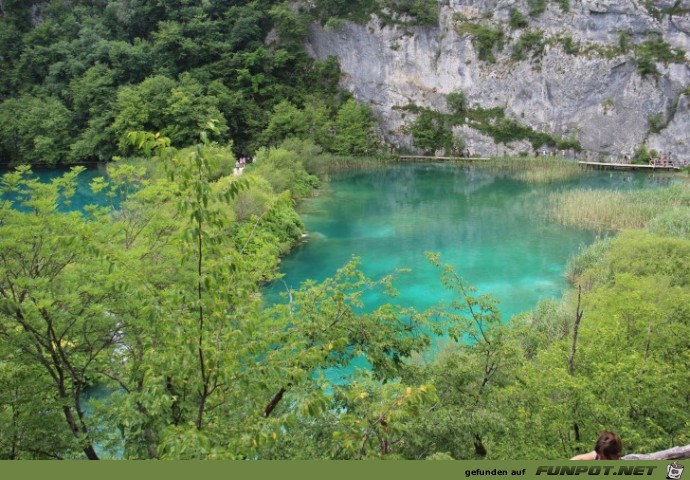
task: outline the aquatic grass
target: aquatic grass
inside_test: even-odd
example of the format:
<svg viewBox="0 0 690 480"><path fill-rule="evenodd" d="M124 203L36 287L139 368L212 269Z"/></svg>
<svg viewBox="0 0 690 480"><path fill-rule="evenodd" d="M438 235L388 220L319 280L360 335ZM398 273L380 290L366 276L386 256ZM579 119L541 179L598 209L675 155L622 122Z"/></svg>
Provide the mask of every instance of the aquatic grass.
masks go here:
<svg viewBox="0 0 690 480"><path fill-rule="evenodd" d="M690 239L690 208L677 206L669 209L660 215L651 220L648 226L648 230L652 233L659 235L679 237Z"/></svg>
<svg viewBox="0 0 690 480"><path fill-rule="evenodd" d="M396 162L396 158L391 156L383 156L383 155L367 157L339 156L325 154L316 159L312 162L319 162L320 171L326 175L341 172L379 167L391 164Z"/></svg>
<svg viewBox="0 0 690 480"><path fill-rule="evenodd" d="M689 218L690 212L690 187L684 184L663 188L633 191L622 191L579 189L551 194L547 199L547 214L553 219L563 225L593 230L598 232L645 228L651 224L658 224L659 230L666 225L678 225L678 218ZM670 212L675 212L672 219L661 221Z"/></svg>
<svg viewBox="0 0 690 480"><path fill-rule="evenodd" d="M560 181L576 177L581 174L581 170L577 162L573 159L561 157L550 157L546 156L538 157L522 157L504 156L502 157L493 157L487 162L482 164L483 167L495 171L504 171L509 173L512 178L529 183L539 184L543 184Z"/></svg>
<svg viewBox="0 0 690 480"><path fill-rule="evenodd" d="M565 275L568 280L574 283L578 281L586 287L589 287L588 279L583 278L583 274L588 270L597 274L601 273L597 267L603 264L602 260L609 252L613 246L614 237L605 237L588 246L583 245L577 253L568 260L565 270Z"/></svg>

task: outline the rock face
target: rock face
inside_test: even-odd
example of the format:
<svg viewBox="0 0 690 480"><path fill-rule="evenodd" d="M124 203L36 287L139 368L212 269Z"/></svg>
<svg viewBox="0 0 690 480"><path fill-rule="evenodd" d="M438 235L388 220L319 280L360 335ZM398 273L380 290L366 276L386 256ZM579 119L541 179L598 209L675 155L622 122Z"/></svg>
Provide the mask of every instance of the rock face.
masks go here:
<svg viewBox="0 0 690 480"><path fill-rule="evenodd" d="M545 12L530 16L530 7L524 0L446 0L439 5L439 25L427 27L384 26L376 15L365 25L348 23L331 31L315 24L311 27L307 48L315 58L338 57L343 74L342 85L359 100L369 104L381 119L381 138L401 148L414 149L405 128L416 116L401 107L412 104L442 112L447 112L446 95L455 91L463 92L472 107L502 107L507 117L531 127L536 131L579 140L584 150L599 157L628 154L642 144L690 161L690 0L656 0L649 11L642 0L572 0L565 9L562 2L547 2ZM685 62L677 57L666 63L656 56L651 60L658 73L643 75L635 59L643 42L654 44L661 42L685 55ZM476 39L461 26L470 23L504 31L503 45L495 45L493 51L496 60L492 63L480 59ZM477 152L487 154L524 150L525 142L503 145L466 126L454 129ZM540 32L544 47L537 53L528 52L523 60L513 55L520 36L527 31ZM517 29L510 26L511 10L520 11L528 26Z"/></svg>

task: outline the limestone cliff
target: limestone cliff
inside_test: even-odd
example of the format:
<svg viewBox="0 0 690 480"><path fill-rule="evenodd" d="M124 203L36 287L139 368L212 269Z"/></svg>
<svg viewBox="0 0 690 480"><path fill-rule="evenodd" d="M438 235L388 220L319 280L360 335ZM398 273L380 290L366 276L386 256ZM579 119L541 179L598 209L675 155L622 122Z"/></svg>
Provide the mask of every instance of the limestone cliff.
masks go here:
<svg viewBox="0 0 690 480"><path fill-rule="evenodd" d="M439 3L439 22L435 26L414 27L391 24L385 25L375 14L366 25L347 22L331 30L314 23L311 28L307 47L311 54L321 60L333 55L338 58L343 72L342 83L359 100L370 104L381 120L381 137L399 147L413 148L405 128L416 114L400 107L412 104L442 112L447 110L446 95L455 91L462 91L472 106L503 108L506 116L541 132L577 139L590 155L606 156L628 154L641 144L690 161L690 0L667 0L642 2L635 0L572 0L568 2L548 2L542 14L533 11L534 4L521 0L446 0ZM466 125L455 129L476 152L490 154L521 151L531 147L525 142L502 144ZM469 26L501 31L502 41L490 46L491 59L487 57ZM521 38L527 31L538 39L538 48L521 53ZM653 52L659 46L674 52L673 59ZM645 55L652 63L644 65Z"/></svg>

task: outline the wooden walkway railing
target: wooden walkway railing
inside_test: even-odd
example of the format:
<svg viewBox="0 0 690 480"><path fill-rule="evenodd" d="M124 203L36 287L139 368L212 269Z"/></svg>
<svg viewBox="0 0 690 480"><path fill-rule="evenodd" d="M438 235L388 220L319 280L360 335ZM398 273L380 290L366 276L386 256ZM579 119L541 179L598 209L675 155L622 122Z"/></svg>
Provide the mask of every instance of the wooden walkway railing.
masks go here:
<svg viewBox="0 0 690 480"><path fill-rule="evenodd" d="M585 166L589 166L597 168L608 169L613 169L644 170L648 169L655 170L680 170L680 167L673 165L658 165L632 164L614 163L596 162L582 161L578 161L578 164Z"/></svg>
<svg viewBox="0 0 690 480"><path fill-rule="evenodd" d="M468 162L477 161L486 161L491 160L487 157L469 157L447 156L434 156L412 155L402 155L398 157L402 161L428 160L435 161L464 161Z"/></svg>

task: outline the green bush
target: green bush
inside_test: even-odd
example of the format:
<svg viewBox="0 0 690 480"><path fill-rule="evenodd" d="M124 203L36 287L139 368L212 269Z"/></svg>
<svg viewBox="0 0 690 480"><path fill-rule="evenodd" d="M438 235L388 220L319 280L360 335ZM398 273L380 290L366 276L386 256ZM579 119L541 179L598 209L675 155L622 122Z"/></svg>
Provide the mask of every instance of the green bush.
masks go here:
<svg viewBox="0 0 690 480"><path fill-rule="evenodd" d="M637 164L649 164L650 160L657 157L659 153L654 150L650 150L649 152L644 144L635 149L633 154L632 163Z"/></svg>
<svg viewBox="0 0 690 480"><path fill-rule="evenodd" d="M494 48L503 49L504 32L501 28L493 29L480 24L472 23L466 23L456 26L456 30L458 34L469 34L472 38L473 44L477 50L479 59L491 63L495 63L496 59L493 52Z"/></svg>
<svg viewBox="0 0 690 480"><path fill-rule="evenodd" d="M648 118L649 127L649 131L653 133L659 133L665 126L664 117L663 113L658 113L654 114L650 114Z"/></svg>
<svg viewBox="0 0 690 480"><path fill-rule="evenodd" d="M371 155L375 153L376 148L376 144L373 132L375 121L372 110L368 106L357 103L354 99L350 99L342 105L337 112L333 125L334 131L329 150L334 153L340 155Z"/></svg>
<svg viewBox="0 0 690 480"><path fill-rule="evenodd" d="M635 56L633 60L637 66L642 75L651 75L658 76L659 72L656 66L657 61L665 64L674 63L685 63L687 59L684 51L674 48L660 37L656 38L652 38L635 46Z"/></svg>
<svg viewBox="0 0 690 480"><path fill-rule="evenodd" d="M560 150L570 150L581 151L582 147L579 141L573 137L568 138L561 138L556 140L556 147Z"/></svg>
<svg viewBox="0 0 690 480"><path fill-rule="evenodd" d="M612 238L608 238L600 240L589 246L580 250L580 252L568 261L566 267L566 276L572 281L578 280L586 270L591 269L596 265L600 263L605 256L609 253L612 245Z"/></svg>
<svg viewBox="0 0 690 480"><path fill-rule="evenodd" d="M627 51L630 47L630 35L626 32L623 31L619 32L619 50L623 53Z"/></svg>
<svg viewBox="0 0 690 480"><path fill-rule="evenodd" d="M524 28L528 26L528 22L525 18L523 14L516 8L512 8L510 11L510 18L509 25L514 29L519 29Z"/></svg>
<svg viewBox="0 0 690 480"><path fill-rule="evenodd" d="M255 177L255 179L248 188L240 192L233 201L232 206L236 220L240 222L244 222L248 220L253 216L260 216L264 214L273 197L272 188L269 182L261 177Z"/></svg>
<svg viewBox="0 0 690 480"><path fill-rule="evenodd" d="M370 17L378 8L378 4L369 0L315 0L313 14L323 22L331 22L332 18L342 19L354 21L358 23L366 23Z"/></svg>
<svg viewBox="0 0 690 480"><path fill-rule="evenodd" d="M563 13L564 12L565 13L569 12L570 8L570 4L569 0L557 0L557 2L559 5Z"/></svg>
<svg viewBox="0 0 690 480"><path fill-rule="evenodd" d="M690 208L687 206L683 207L675 207L662 213L651 221L648 227L650 232L658 235L680 237L690 239Z"/></svg>
<svg viewBox="0 0 690 480"><path fill-rule="evenodd" d="M341 18L334 17L330 17L324 24L324 29L328 31L336 31L342 29L347 23L347 21Z"/></svg>
<svg viewBox="0 0 690 480"><path fill-rule="evenodd" d="M684 51L674 48L660 37L650 39L636 46L635 50L638 55L649 56L658 62L662 62L666 64L671 63L684 63L687 59Z"/></svg>
<svg viewBox="0 0 690 480"><path fill-rule="evenodd" d="M444 115L436 112L428 111L422 112L409 129L413 139L414 146L422 149L428 153L432 153L436 150L443 149L447 151L451 150L453 146L453 135Z"/></svg>
<svg viewBox="0 0 690 480"><path fill-rule="evenodd" d="M398 0L385 3L388 7L397 13L411 17L412 21L408 24L417 25L432 25L438 23L438 10L439 6L437 0Z"/></svg>
<svg viewBox="0 0 690 480"><path fill-rule="evenodd" d="M511 56L514 60L523 60L527 58L527 53L532 52L532 58L536 58L542 55L544 50L545 44L542 31L538 30L531 30L523 33L514 46Z"/></svg>
<svg viewBox="0 0 690 480"><path fill-rule="evenodd" d="M646 54L642 54L636 56L633 60L639 71L642 76L650 75L657 76L660 74L656 66L656 64L652 57Z"/></svg>
<svg viewBox="0 0 690 480"><path fill-rule="evenodd" d="M527 0L528 5L530 9L529 15L536 17L539 16L545 11L547 5L546 0Z"/></svg>
<svg viewBox="0 0 690 480"><path fill-rule="evenodd" d="M246 172L263 177L269 182L275 193L279 194L290 189L293 198L302 198L310 195L312 190L319 185L318 178L308 173L305 169L298 153L282 148L262 148L256 154L254 162L247 167Z"/></svg>
<svg viewBox="0 0 690 480"><path fill-rule="evenodd" d="M564 36L561 40L563 46L564 52L571 55L575 55L579 54L580 50L580 45L573 40L571 36Z"/></svg>
<svg viewBox="0 0 690 480"><path fill-rule="evenodd" d="M320 178L324 177L328 170L326 163L330 160L330 156L324 153L321 147L317 145L312 141L298 138L288 138L279 145L279 148L294 152L300 159L302 164L307 172Z"/></svg>
<svg viewBox="0 0 690 480"><path fill-rule="evenodd" d="M468 107L468 102L466 97L464 93L459 91L455 91L448 94L446 98L447 104L451 114L459 116L464 115Z"/></svg>

